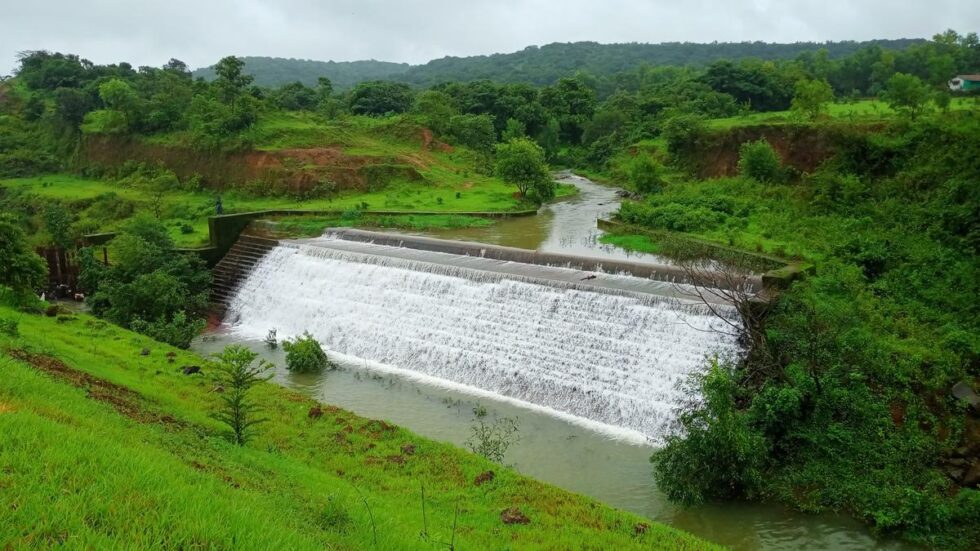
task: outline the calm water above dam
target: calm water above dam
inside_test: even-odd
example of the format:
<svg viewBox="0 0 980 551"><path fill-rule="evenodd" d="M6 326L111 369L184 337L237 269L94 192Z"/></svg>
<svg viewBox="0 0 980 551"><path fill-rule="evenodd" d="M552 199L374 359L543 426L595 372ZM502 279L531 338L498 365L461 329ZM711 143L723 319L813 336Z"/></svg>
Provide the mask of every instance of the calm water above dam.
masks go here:
<svg viewBox="0 0 980 551"><path fill-rule="evenodd" d="M739 354L733 339L710 329L720 322L669 284L618 276L603 277L603 287L576 284L580 271L494 262L482 259L324 239L287 244L274 249L255 268L232 301L225 324L193 345L198 352L211 353L232 342L245 344L276 364L276 382L367 417L385 419L427 437L463 446L475 419L474 409L485 408L489 418L518 417L521 438L510 450L505 461L524 474L678 527L737 549L907 549L901 543L877 541L855 522L835 515L813 516L797 514L777 506L732 504L683 509L669 504L654 484L648 457L671 423L674 408L689 397L678 385L690 373L703 367L707 354ZM511 219L487 228L434 232L429 235L574 254L657 262L657 257L630 255L597 242L595 218L617 208L614 190L571 176L565 177L583 189L579 196L544 208L542 216ZM283 339L310 330L341 363L341 369L318 376L289 374L284 367L284 352L267 350L261 339L273 327Z"/></svg>
<svg viewBox="0 0 980 551"><path fill-rule="evenodd" d="M562 183L575 185L579 191L577 195L543 206L537 216L506 218L488 227L432 230L415 233L439 238L471 241L557 253L643 262L665 263L670 261L664 257L627 251L598 241L603 232L596 227L596 218L607 218L619 209L620 199L615 188L598 184L569 172L560 172L555 177Z"/></svg>

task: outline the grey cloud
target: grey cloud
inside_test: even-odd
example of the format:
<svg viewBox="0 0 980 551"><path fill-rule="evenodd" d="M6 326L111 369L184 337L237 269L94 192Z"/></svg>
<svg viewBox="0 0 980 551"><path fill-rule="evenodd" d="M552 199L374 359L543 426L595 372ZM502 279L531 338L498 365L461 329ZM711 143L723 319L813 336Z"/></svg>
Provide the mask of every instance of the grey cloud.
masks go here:
<svg viewBox="0 0 980 551"><path fill-rule="evenodd" d="M99 63L128 61L136 65L161 65L173 56L195 67L210 64L225 55L261 55L329 60L375 59L419 63L447 55L461 56L515 51L528 45L585 40L602 42L725 41L759 40L781 42L913 37L926 37L951 27L964 33L980 29L980 12L972 0L893 1L873 0L608 0L603 2L582 0L476 0L467 2L438 0L403 1L357 0L175 0L161 1L89 0L51 0L43 2L5 2L0 20L0 73L12 71L18 50L45 49L75 53Z"/></svg>

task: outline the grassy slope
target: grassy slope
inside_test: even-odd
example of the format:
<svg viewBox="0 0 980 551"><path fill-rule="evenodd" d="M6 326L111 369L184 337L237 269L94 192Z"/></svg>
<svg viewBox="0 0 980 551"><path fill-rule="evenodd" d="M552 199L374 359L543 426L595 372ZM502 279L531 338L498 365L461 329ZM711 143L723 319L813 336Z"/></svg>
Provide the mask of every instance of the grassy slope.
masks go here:
<svg viewBox="0 0 980 551"><path fill-rule="evenodd" d="M465 211L505 211L517 209L520 205L512 196L514 188L496 180L473 186L446 184L396 184L380 191L344 193L332 198L302 200L285 197L252 197L232 192L221 194L225 213L272 209L347 210L366 202L371 210L411 210L444 212ZM0 185L18 188L39 197L70 202L94 198L105 193L113 192L122 198L134 202L137 211L151 212L148 199L141 191L105 181L67 175L47 175L38 177L0 180ZM174 190L163 198L165 222L179 246L197 246L207 242L207 217L214 214L215 193ZM118 227L122 221L109 222L101 221L98 227L100 231L109 231ZM181 234L179 228L183 224L189 224L194 230L191 234ZM455 195L458 190L460 194L459 200Z"/></svg>
<svg viewBox="0 0 980 551"><path fill-rule="evenodd" d="M222 427L208 415L217 401L210 375L183 376L178 367L187 364L203 365L202 359L83 315L67 321L24 315L0 307L0 316L20 320L20 338L0 336L0 368L5 382L0 387L0 500L11 505L0 508L0 546L47 546L64 542L73 547L109 548L212 547L307 549L374 549L370 514L377 526L378 549L432 549L437 541L450 541L455 507L460 506L455 544L466 549L610 549L643 548L704 549L711 546L691 536L521 476L448 445L429 441L398 428L328 407L320 420L307 418L313 401L269 383L254 392L268 419L253 442L241 448L228 444ZM24 348L40 358L58 357L70 368L75 384L11 357ZM532 520L528 525L503 525L499 512L516 505ZM423 541L420 481L425 487L429 541ZM476 474L493 469L497 479L479 487L472 485ZM635 534L637 523L651 524L644 534ZM408 443L416 447L410 455L401 448ZM167 352L176 353L175 363L167 363Z"/></svg>
<svg viewBox="0 0 980 551"><path fill-rule="evenodd" d="M344 192L335 196L304 200L287 197L258 197L232 191L221 193L225 213L272 209L347 210L366 203L371 210L458 212L463 211L512 211L529 207L514 197L515 188L499 179L482 175L474 171L474 154L461 148L448 152L420 150L417 125L397 119L350 117L328 122L311 114L297 113L270 113L263 116L250 135L256 149L274 150L331 146L340 147L345 154L378 157L380 162L412 163L425 179L419 182L396 182L383 189L371 192ZM93 199L102 194L113 192L123 199L134 203L137 211L150 212L150 200L145 192L110 181L56 174L27 178L0 180L0 185L21 190L41 198L75 202ZM180 246L199 246L207 242L207 217L214 213L215 192L174 190L163 198L163 214L172 236ZM179 134L166 134L145 138L148 142L171 145L182 143L186 136ZM101 217L90 224L100 231L111 231L118 227L122 221L106 221ZM188 224L194 231L182 234L180 227Z"/></svg>
<svg viewBox="0 0 980 551"><path fill-rule="evenodd" d="M832 119L853 122L872 122L889 120L896 116L896 112L883 102L874 100L861 100L847 103L828 103L827 115ZM715 129L724 129L744 126L780 124L797 124L804 121L799 114L793 111L751 113L734 117L715 119L708 121L708 127ZM949 110L958 111L976 109L978 104L974 98L952 98Z"/></svg>

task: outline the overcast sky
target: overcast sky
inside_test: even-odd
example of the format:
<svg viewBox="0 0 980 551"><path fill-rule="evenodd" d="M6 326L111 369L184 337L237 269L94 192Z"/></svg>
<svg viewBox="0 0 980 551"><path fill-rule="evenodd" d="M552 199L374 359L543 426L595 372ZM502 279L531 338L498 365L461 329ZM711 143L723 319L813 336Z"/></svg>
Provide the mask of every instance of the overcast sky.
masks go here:
<svg viewBox="0 0 980 551"><path fill-rule="evenodd" d="M758 40L781 42L914 37L927 37L951 27L962 33L980 30L980 7L977 0L471 0L43 0L25 1L1 0L0 4L0 74L12 71L18 51L44 49L76 53L97 63L128 61L135 65L161 65L174 56L194 68L207 65L226 55L256 55L342 61L365 59L418 63L449 55L459 56L517 51L528 45L588 40L601 42L728 41Z"/></svg>

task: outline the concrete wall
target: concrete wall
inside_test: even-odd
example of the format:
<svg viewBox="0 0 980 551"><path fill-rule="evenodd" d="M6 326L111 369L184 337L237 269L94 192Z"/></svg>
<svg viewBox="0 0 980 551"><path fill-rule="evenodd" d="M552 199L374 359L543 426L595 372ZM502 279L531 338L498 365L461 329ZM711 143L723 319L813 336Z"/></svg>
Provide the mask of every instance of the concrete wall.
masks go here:
<svg viewBox="0 0 980 551"><path fill-rule="evenodd" d="M712 278L710 274L704 274L704 279L694 282L689 280L689 273L681 267L661 264L639 263L618 260L539 252L532 250L483 244L478 243L438 239L418 236L411 236L344 228L329 230L330 235L341 239L454 254L481 257L507 261L550 266L564 266L585 271L600 271L608 273L624 273L637 277L665 281L695 283L708 286L723 287L727 284L723 278ZM758 276L750 276L747 281L755 290L762 289L762 278Z"/></svg>

